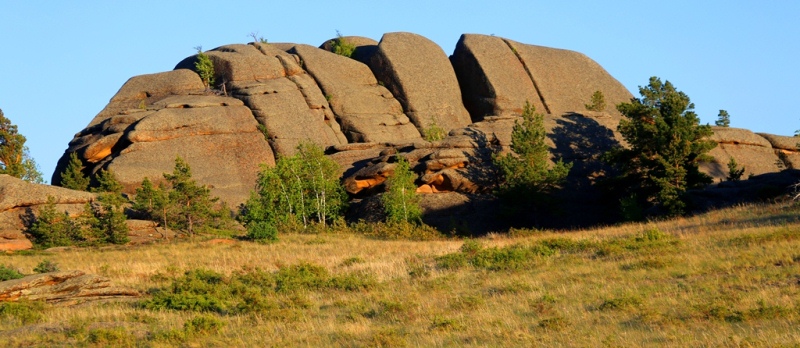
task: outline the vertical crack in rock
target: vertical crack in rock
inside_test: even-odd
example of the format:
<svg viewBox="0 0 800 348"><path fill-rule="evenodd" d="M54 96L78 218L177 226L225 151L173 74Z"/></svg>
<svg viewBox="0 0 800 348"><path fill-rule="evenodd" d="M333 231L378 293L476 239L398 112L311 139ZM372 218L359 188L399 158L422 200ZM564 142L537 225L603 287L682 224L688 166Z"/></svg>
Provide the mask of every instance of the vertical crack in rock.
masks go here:
<svg viewBox="0 0 800 348"><path fill-rule="evenodd" d="M537 94L545 109L545 112L549 114L551 113L550 109L541 92L536 80L533 75L526 63L519 54L516 48L512 44L508 39L502 39L508 46L520 62L532 82Z"/></svg>

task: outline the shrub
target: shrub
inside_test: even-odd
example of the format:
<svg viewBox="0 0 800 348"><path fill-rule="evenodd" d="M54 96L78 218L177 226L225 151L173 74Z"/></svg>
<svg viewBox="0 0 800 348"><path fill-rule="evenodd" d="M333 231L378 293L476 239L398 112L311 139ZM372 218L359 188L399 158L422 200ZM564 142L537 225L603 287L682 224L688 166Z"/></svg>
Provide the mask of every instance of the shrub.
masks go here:
<svg viewBox="0 0 800 348"><path fill-rule="evenodd" d="M19 279L24 277L24 275L17 270L9 266L1 265L0 266L0 282L15 279Z"/></svg>
<svg viewBox="0 0 800 348"><path fill-rule="evenodd" d="M331 41L331 47L333 52L339 55L350 58L354 52L356 47L341 35L341 34L337 29L337 37Z"/></svg>
<svg viewBox="0 0 800 348"><path fill-rule="evenodd" d="M439 126L438 126L434 120L429 126L423 130L423 136L426 141L436 141L444 139L447 135L447 131Z"/></svg>
<svg viewBox="0 0 800 348"><path fill-rule="evenodd" d="M55 198L48 196L48 202L41 206L38 214L27 230L26 233L38 247L46 248L60 246L67 246L87 241L87 240L80 222L72 218L66 213L59 213L56 211Z"/></svg>
<svg viewBox="0 0 800 348"><path fill-rule="evenodd" d="M265 221L256 221L247 225L247 234L246 236L248 239L260 242L273 242L278 240L278 230L276 226L272 223Z"/></svg>
<svg viewBox="0 0 800 348"><path fill-rule="evenodd" d="M42 260L33 270L34 272L39 273L43 273L56 272L60 270L57 264L49 260Z"/></svg>
<svg viewBox="0 0 800 348"><path fill-rule="evenodd" d="M195 317L188 321L184 322L184 332L191 335L201 334L205 334L218 333L220 329L224 326L224 322L217 318L211 315L201 315Z"/></svg>

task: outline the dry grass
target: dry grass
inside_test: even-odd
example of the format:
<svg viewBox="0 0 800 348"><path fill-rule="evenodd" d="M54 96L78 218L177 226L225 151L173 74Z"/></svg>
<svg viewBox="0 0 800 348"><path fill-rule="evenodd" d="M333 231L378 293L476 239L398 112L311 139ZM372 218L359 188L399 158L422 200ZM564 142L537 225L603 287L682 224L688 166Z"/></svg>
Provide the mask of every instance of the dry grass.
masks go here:
<svg viewBox="0 0 800 348"><path fill-rule="evenodd" d="M244 269L261 269L269 272L303 263L322 266L333 275L367 274L377 285L357 290L325 289L302 289L288 293L264 292L264 299L275 305L268 310L237 313L203 313L191 311L147 310L130 303L89 304L72 308L43 307L30 309L41 317L0 313L0 346L57 345L128 346L560 346L799 346L800 328L800 207L777 204L725 209L694 217L577 231L514 231L511 236L496 234L477 240L490 263L508 262L497 254L513 249L546 251L528 255L510 268L471 265L443 268L442 259L474 257L460 251L464 240L415 241L388 241L371 239L355 234L282 235L279 242L267 245L245 242L221 244L205 241L181 241L170 244L94 249L72 249L0 256L0 264L11 265L28 274L43 259L53 260L63 270L77 269L110 277L115 283L144 291L167 287L187 270L207 269L231 276ZM186 322L221 323L201 331Z"/></svg>

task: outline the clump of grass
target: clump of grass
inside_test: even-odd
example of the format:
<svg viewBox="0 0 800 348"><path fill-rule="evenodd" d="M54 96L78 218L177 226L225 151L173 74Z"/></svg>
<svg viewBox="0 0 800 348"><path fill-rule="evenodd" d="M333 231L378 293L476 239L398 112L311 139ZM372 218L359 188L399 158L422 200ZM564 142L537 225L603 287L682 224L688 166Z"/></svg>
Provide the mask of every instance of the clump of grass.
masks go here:
<svg viewBox="0 0 800 348"><path fill-rule="evenodd" d="M34 323L42 320L45 307L45 303L38 301L19 301L17 302L0 302L0 316L4 321L9 320L19 320L21 323L26 324Z"/></svg>
<svg viewBox="0 0 800 348"><path fill-rule="evenodd" d="M772 242L786 242L800 239L800 230L793 228L788 228L788 227L769 233L752 233L742 234L727 240L720 242L720 246L726 246L745 247L753 245L760 245Z"/></svg>
<svg viewBox="0 0 800 348"><path fill-rule="evenodd" d="M89 331L87 339L90 343L100 346L122 346L124 347L135 346L136 338L123 327L114 327L112 328L98 328Z"/></svg>
<svg viewBox="0 0 800 348"><path fill-rule="evenodd" d="M541 258L553 255L556 251L541 243L537 243L530 245L525 245L517 244L500 248L501 247L493 247L485 248L475 241L467 240L461 247L460 252L448 254L436 258L438 267L445 269L455 269L470 265L476 268L494 271L511 270L517 270L534 267L538 263Z"/></svg>
<svg viewBox="0 0 800 348"><path fill-rule="evenodd" d="M633 295L623 295L623 296L611 298L605 300L598 306L598 310L602 311L615 310L626 310L636 308L642 305L642 300L640 297Z"/></svg>
<svg viewBox="0 0 800 348"><path fill-rule="evenodd" d="M60 270L57 264L54 262L50 260L43 260L34 268L34 272L39 273L43 273L56 272Z"/></svg>

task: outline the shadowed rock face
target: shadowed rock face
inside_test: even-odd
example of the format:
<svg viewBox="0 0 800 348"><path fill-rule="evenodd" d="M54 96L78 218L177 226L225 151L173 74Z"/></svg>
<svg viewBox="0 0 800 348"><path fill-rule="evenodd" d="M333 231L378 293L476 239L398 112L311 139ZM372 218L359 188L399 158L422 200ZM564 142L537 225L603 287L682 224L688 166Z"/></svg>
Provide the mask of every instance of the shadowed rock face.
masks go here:
<svg viewBox="0 0 800 348"><path fill-rule="evenodd" d="M731 158L735 159L740 168L744 167L745 171L742 180L750 176L780 171L784 164L769 141L764 137L745 129L722 127L712 127L714 133L710 138L719 144L708 153L713 157L712 161L701 165L701 171L709 175L717 182L726 180L729 173L727 165Z"/></svg>

